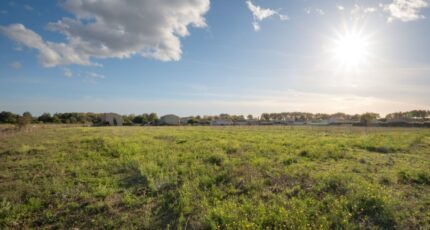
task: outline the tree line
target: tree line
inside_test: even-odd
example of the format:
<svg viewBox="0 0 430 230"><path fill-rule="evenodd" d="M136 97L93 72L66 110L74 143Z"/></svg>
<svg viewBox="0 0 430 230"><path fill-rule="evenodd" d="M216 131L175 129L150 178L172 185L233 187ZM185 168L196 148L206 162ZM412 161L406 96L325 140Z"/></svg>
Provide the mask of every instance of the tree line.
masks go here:
<svg viewBox="0 0 430 230"><path fill-rule="evenodd" d="M323 120L327 120L333 118L365 122L370 120L381 119L380 115L376 113L353 114L339 113L332 114L299 112L283 112L281 113L262 113L260 117L255 117L252 115L232 115L224 113L219 115L209 116L201 116L199 115L190 117L189 123L202 123L209 122L213 120L222 119L236 121L252 120L269 121L300 121ZM15 124L43 123L66 124L97 124L101 122L102 113L56 113L52 115L49 113L44 113L39 116L33 116L30 112L26 112L21 115L6 111L0 112L0 123ZM123 115L124 125L139 124L155 124L159 119L158 114L153 112L151 113L145 113L138 115L133 114ZM411 110L413 111L402 112L398 112L387 114L383 120L387 119L387 120L403 118L419 118L424 119L430 117L430 110Z"/></svg>

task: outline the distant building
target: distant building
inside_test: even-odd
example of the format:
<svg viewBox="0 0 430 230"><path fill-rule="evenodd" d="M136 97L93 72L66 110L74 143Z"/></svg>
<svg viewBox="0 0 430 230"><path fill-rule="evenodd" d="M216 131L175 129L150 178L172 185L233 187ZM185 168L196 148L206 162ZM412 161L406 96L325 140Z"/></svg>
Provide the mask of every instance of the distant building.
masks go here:
<svg viewBox="0 0 430 230"><path fill-rule="evenodd" d="M259 125L259 120L255 119L249 119L247 120L248 124L249 125Z"/></svg>
<svg viewBox="0 0 430 230"><path fill-rule="evenodd" d="M317 125L315 126L322 125L329 125L329 121L327 120L314 120L312 121L307 123L307 124L312 125Z"/></svg>
<svg viewBox="0 0 430 230"><path fill-rule="evenodd" d="M259 124L262 125L272 125L275 124L271 121L260 121Z"/></svg>
<svg viewBox="0 0 430 230"><path fill-rule="evenodd" d="M391 119L386 122L389 124L405 124L413 122L413 120L406 118L393 118L395 119Z"/></svg>
<svg viewBox="0 0 430 230"><path fill-rule="evenodd" d="M232 120L222 119L216 119L211 121L211 125L217 126L221 126L232 125L234 124Z"/></svg>
<svg viewBox="0 0 430 230"><path fill-rule="evenodd" d="M159 120L158 124L161 125L179 125L181 124L180 117L177 116L173 114L169 114L169 115L162 116Z"/></svg>
<svg viewBox="0 0 430 230"><path fill-rule="evenodd" d="M342 116L332 116L328 121L329 124L332 125L351 125L359 123L359 121L357 121L346 119Z"/></svg>
<svg viewBox="0 0 430 230"><path fill-rule="evenodd" d="M304 120L295 120L293 124L294 125L306 125L307 122Z"/></svg>
<svg viewBox="0 0 430 230"><path fill-rule="evenodd" d="M248 121L246 120L237 120L239 121L234 121L233 124L236 125L242 126L245 125L249 125Z"/></svg>
<svg viewBox="0 0 430 230"><path fill-rule="evenodd" d="M101 121L102 125L118 126L122 126L124 121L123 120L122 116L118 114L114 113L104 113L103 115L102 113Z"/></svg>

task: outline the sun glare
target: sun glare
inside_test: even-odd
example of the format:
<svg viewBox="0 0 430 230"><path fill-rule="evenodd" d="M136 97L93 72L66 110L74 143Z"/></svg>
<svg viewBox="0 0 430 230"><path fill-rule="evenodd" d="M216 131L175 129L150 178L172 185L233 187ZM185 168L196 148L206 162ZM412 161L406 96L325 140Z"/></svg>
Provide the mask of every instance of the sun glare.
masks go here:
<svg viewBox="0 0 430 230"><path fill-rule="evenodd" d="M365 36L358 32L348 31L338 35L334 40L332 50L334 61L338 67L348 70L352 70L357 69L368 61L369 57L369 39Z"/></svg>

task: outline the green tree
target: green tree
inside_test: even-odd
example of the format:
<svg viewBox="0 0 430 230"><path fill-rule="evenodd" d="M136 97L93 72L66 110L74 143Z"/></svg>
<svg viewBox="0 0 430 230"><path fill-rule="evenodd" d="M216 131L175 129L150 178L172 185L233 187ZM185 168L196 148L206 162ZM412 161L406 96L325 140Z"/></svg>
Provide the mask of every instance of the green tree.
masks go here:
<svg viewBox="0 0 430 230"><path fill-rule="evenodd" d="M24 112L22 116L19 117L17 125L19 129L27 127L31 122L32 122L33 118L30 112Z"/></svg>
<svg viewBox="0 0 430 230"><path fill-rule="evenodd" d="M263 113L261 116L261 120L269 121L271 117L270 118L270 114L266 113Z"/></svg>
<svg viewBox="0 0 430 230"><path fill-rule="evenodd" d="M360 116L360 122L365 125L367 126L371 124L374 121L379 118L379 114L373 113L365 113Z"/></svg>
<svg viewBox="0 0 430 230"><path fill-rule="evenodd" d="M157 114L153 112L154 113L150 113L148 116L148 122L154 123L158 121L159 119Z"/></svg>
<svg viewBox="0 0 430 230"><path fill-rule="evenodd" d="M50 113L44 113L40 116L39 116L37 120L40 122L47 123L52 123L53 121L53 119Z"/></svg>
<svg viewBox="0 0 430 230"><path fill-rule="evenodd" d="M16 114L10 113L12 112L2 111L0 114L0 123L8 123L13 124L17 122L19 116Z"/></svg>

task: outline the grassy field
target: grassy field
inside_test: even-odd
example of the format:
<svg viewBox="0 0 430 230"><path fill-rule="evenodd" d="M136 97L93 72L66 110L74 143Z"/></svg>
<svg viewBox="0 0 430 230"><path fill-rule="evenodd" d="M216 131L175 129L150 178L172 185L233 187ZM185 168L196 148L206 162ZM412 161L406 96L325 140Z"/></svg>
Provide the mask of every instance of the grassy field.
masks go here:
<svg viewBox="0 0 430 230"><path fill-rule="evenodd" d="M58 127L52 126L25 132L11 133L0 137L0 228L20 229L25 228L95 228L158 229L162 228L181 229L264 229L352 229L356 228L385 229L430 229L430 129L403 129L320 127L80 127Z"/></svg>

